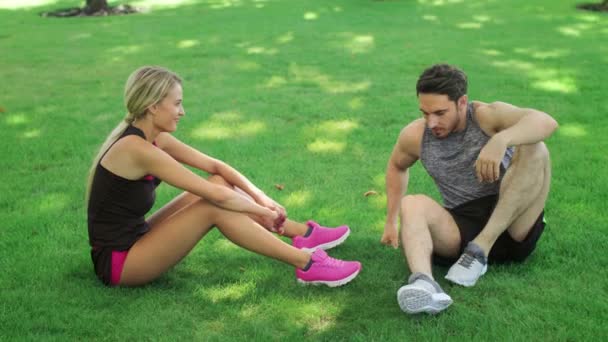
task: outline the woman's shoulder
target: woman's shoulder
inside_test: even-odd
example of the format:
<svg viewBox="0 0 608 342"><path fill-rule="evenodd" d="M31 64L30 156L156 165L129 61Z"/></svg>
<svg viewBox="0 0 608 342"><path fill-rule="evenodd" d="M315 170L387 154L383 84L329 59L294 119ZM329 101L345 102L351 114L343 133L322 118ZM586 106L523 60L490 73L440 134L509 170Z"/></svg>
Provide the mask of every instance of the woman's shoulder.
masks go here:
<svg viewBox="0 0 608 342"><path fill-rule="evenodd" d="M159 148L164 149L172 144L177 140L171 133L166 132L162 132L158 134L158 135L155 139L154 144Z"/></svg>
<svg viewBox="0 0 608 342"><path fill-rule="evenodd" d="M138 152L142 152L150 148L154 148L153 144L149 142L143 138L137 135L128 135L123 137L117 141L112 148L117 151L124 152L131 152L129 151Z"/></svg>
<svg viewBox="0 0 608 342"><path fill-rule="evenodd" d="M151 154L151 149L156 149L153 145L140 137L135 135L128 135L118 140L108 151L100 163L103 167L115 174L127 179L132 180L141 178L146 172L142 159Z"/></svg>

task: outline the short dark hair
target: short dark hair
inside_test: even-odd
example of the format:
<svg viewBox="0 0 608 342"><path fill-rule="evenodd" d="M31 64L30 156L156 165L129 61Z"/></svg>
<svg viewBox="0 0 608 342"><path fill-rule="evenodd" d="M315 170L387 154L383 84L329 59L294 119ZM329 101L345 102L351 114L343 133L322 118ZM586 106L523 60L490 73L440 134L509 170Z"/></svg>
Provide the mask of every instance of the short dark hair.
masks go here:
<svg viewBox="0 0 608 342"><path fill-rule="evenodd" d="M446 64L436 64L423 71L416 84L417 96L421 93L427 93L443 95L447 95L450 100L456 102L459 98L467 93L467 88L468 84L466 74L461 70L454 66Z"/></svg>

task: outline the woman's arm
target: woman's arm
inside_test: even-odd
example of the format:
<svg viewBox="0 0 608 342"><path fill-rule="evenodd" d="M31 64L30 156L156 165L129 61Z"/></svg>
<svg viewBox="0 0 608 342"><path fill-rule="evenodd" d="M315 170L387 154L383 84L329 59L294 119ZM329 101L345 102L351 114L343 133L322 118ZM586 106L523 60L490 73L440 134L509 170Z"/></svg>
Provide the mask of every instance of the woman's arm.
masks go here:
<svg viewBox="0 0 608 342"><path fill-rule="evenodd" d="M147 174L151 174L171 185L194 194L211 202L222 208L234 211L257 215L274 220L278 217L277 213L271 210L246 199L234 191L227 188L210 182L194 173L182 165L164 150L157 148L143 140L138 139L129 144L128 152L131 156L133 162ZM213 168L207 169L209 166L213 167L213 163L208 160L212 158L208 157L197 163L204 171L213 170Z"/></svg>
<svg viewBox="0 0 608 342"><path fill-rule="evenodd" d="M219 175L232 185L242 190L254 199L258 203L262 204L265 200L265 194L243 175L231 166L220 160L211 157L182 142L178 139L167 133L161 133L157 139L158 146L177 161L188 165L211 174L215 174Z"/></svg>

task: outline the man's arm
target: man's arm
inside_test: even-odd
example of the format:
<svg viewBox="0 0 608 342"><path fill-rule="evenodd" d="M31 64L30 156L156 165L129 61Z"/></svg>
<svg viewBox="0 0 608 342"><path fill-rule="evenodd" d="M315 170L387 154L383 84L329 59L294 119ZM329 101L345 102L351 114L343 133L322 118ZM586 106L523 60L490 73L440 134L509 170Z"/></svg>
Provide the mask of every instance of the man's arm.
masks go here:
<svg viewBox="0 0 608 342"><path fill-rule="evenodd" d="M492 137L503 140L507 146L513 146L536 143L544 140L550 136L558 127L556 120L546 113L534 109L526 108L520 108L504 102L495 102L481 107L480 115L478 117L480 124L490 130Z"/></svg>
<svg viewBox="0 0 608 342"><path fill-rule="evenodd" d="M481 151L475 166L478 179L483 182L493 182L499 179L500 163L507 147L538 143L549 137L557 129L558 124L549 114L533 109L521 108L502 102L495 102L489 105L479 104L477 118L480 126L491 138Z"/></svg>
<svg viewBox="0 0 608 342"><path fill-rule="evenodd" d="M381 239L381 243L397 248L399 243L397 223L400 206L402 196L407 190L409 178L409 167L413 165L419 157L420 145L422 134L424 130L424 120L416 120L403 129L394 147L388 162L386 174L387 212L386 221L383 235Z"/></svg>

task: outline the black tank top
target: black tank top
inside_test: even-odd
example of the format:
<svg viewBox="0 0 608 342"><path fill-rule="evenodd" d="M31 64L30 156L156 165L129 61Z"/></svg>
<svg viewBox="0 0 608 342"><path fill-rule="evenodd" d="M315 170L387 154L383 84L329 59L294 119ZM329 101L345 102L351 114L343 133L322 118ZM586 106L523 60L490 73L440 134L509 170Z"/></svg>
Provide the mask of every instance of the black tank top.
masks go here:
<svg viewBox="0 0 608 342"><path fill-rule="evenodd" d="M149 175L137 180L129 180L112 173L101 165L102 157L96 167L91 187L88 206L88 229L90 245L95 249L128 250L149 228L144 216L153 206L155 199L155 189L161 181L157 178ZM117 141L126 136L133 135L146 139L144 133L138 128L129 125Z"/></svg>

